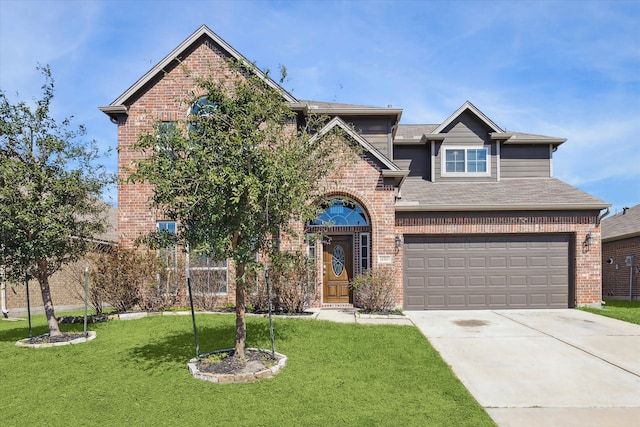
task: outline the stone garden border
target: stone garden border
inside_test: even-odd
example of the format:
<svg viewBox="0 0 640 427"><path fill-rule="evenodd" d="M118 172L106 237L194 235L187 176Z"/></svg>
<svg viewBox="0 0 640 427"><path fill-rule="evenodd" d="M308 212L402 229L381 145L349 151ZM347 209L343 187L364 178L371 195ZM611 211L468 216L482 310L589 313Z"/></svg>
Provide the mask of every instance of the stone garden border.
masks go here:
<svg viewBox="0 0 640 427"><path fill-rule="evenodd" d="M256 381L261 379L270 378L276 375L286 366L287 358L285 355L275 352L276 362L274 366L260 371L254 372L235 374L218 374L205 372L201 372L197 367L198 357L193 358L186 364L193 378L211 382L223 384L236 383L244 383ZM201 355L201 358L213 354L233 351L235 349L224 349ZM271 354L270 350L255 348L247 348L246 351L256 351Z"/></svg>
<svg viewBox="0 0 640 427"><path fill-rule="evenodd" d="M41 343L31 344L27 342L31 339L29 338L23 339L16 342L16 346L20 347L37 348L45 348L61 346L72 345L78 344L94 340L97 336L95 331L87 331L87 337L81 337L70 341L47 343Z"/></svg>

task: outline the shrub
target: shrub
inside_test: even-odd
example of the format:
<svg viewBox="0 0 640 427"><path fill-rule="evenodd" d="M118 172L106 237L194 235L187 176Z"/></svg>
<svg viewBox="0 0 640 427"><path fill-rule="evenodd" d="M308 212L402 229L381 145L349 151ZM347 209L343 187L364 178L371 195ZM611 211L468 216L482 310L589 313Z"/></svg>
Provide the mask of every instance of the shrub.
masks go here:
<svg viewBox="0 0 640 427"><path fill-rule="evenodd" d="M381 313L393 311L395 307L393 275L390 270L375 269L371 269L357 276L351 284L354 294L354 304L367 312L372 312Z"/></svg>
<svg viewBox="0 0 640 427"><path fill-rule="evenodd" d="M163 264L155 254L148 252L144 253L125 250L118 250L111 253L101 254L96 257L95 266L91 273L92 293L92 299L99 299L110 304L119 312L129 311L136 306L145 311L154 311L165 307L169 302L159 286L159 277L166 270Z"/></svg>
<svg viewBox="0 0 640 427"><path fill-rule="evenodd" d="M292 313L302 313L316 296L315 275L315 269L307 256L301 252L280 252L272 255L269 261L269 275L271 290L271 299L273 311ZM259 280L257 293L250 298L250 303L258 310L263 307L266 311L266 287L263 280Z"/></svg>

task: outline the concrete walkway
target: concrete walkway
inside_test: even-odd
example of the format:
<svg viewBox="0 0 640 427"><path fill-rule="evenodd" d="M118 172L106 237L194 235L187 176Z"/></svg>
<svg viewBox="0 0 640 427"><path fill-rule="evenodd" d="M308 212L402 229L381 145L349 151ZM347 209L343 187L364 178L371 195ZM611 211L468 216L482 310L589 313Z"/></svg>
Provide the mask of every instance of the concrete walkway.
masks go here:
<svg viewBox="0 0 640 427"><path fill-rule="evenodd" d="M312 309L315 318L319 320L324 320L342 323L380 324L413 325L412 321L407 316L397 315L385 315L363 314L358 313L356 309L348 308L342 309Z"/></svg>
<svg viewBox="0 0 640 427"><path fill-rule="evenodd" d="M405 313L428 339L462 382L499 426L640 426L640 326L576 310L514 310L484 311L411 311Z"/></svg>

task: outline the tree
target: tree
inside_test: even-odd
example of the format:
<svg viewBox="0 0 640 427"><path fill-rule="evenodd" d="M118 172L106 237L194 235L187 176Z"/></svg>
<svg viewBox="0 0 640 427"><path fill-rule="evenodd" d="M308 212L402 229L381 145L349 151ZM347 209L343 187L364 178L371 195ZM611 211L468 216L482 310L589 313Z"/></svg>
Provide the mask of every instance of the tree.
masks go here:
<svg viewBox="0 0 640 427"><path fill-rule="evenodd" d="M96 161L98 154L95 141L86 142L82 137L87 133L82 125L73 129L69 118L58 122L51 116L50 109L54 94L54 83L49 66L38 67L44 76L43 95L32 108L23 101L13 104L0 90L0 231L2 239L0 246L0 262L10 280L20 281L36 278L40 287L50 336L61 335L56 318L48 278L66 264L77 260L90 249L90 239L105 230L104 210L106 206L99 199L102 189L114 179Z"/></svg>
<svg viewBox="0 0 640 427"><path fill-rule="evenodd" d="M289 108L282 95L255 72L251 65L229 62L230 68L238 72L225 79L211 75L197 79L197 90L190 95L188 102L195 107L185 122L167 126L159 123L152 132L141 136L136 148L147 157L137 163L131 177L132 181L151 183L154 189L152 206L161 210L169 218L179 223L176 241L194 251L209 254L219 260L232 259L235 265L236 315L236 331L235 356L244 357L246 338L245 303L249 266L255 262L257 253L269 253L272 249L273 238L284 232L292 233L294 221L304 221L313 217L317 212L312 200L318 195L318 183L337 166L341 157L334 154L340 151L344 140L338 131L324 133L321 137L315 133L325 123L322 118L309 116L300 118Z"/></svg>

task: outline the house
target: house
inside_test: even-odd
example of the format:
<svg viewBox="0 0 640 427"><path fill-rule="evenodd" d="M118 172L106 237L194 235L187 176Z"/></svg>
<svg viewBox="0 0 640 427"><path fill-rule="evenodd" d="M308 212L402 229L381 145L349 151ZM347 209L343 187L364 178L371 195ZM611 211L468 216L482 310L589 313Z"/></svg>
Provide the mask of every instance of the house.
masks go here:
<svg viewBox="0 0 640 427"><path fill-rule="evenodd" d="M318 305L333 308L353 303L348 281L366 268L384 268L394 272L396 305L409 309L565 308L580 305L599 305L601 298L600 214L610 205L553 177L553 153L564 143L565 139L503 130L469 101L437 124L400 124L402 109L298 100L267 77L263 76L285 99L301 119L310 112L331 116L328 126L341 126L363 150L360 161L332 175L322 206L324 213L307 227L331 237L322 242L309 243L309 254L317 257L320 297ZM177 96L194 88L194 76L209 70L224 72L227 58L246 59L206 26L202 26L109 105L100 108L118 127L119 172L124 178L128 164L139 155L131 149L141 133L150 130L155 121L172 121L186 117L190 107L175 100ZM119 245L129 248L137 237L159 228L172 228L177 225L163 220L162 213L149 210L151 187L120 181L118 193L119 213L118 219ZM234 292L225 285L219 289L223 294ZM226 265L217 265L218 271L227 269Z"/></svg>
<svg viewBox="0 0 640 427"><path fill-rule="evenodd" d="M623 208L622 212L602 220L602 263L603 267L602 280L602 291L604 299L615 299L638 300L640 296L640 204L630 208Z"/></svg>
<svg viewBox="0 0 640 427"><path fill-rule="evenodd" d="M84 258L76 262L65 265L49 278L51 296L55 306L56 312L76 310L84 306L84 270L89 258ZM0 297L2 304L2 316L21 316L27 314L27 307L26 288L23 283L11 283L7 281L0 283ZM95 237L92 241L93 252L103 252L111 250L117 246L117 208L107 205L105 210L107 228L105 232ZM41 291L38 281L34 279L29 282L29 301L32 313L44 313ZM0 275L0 280L4 279Z"/></svg>

